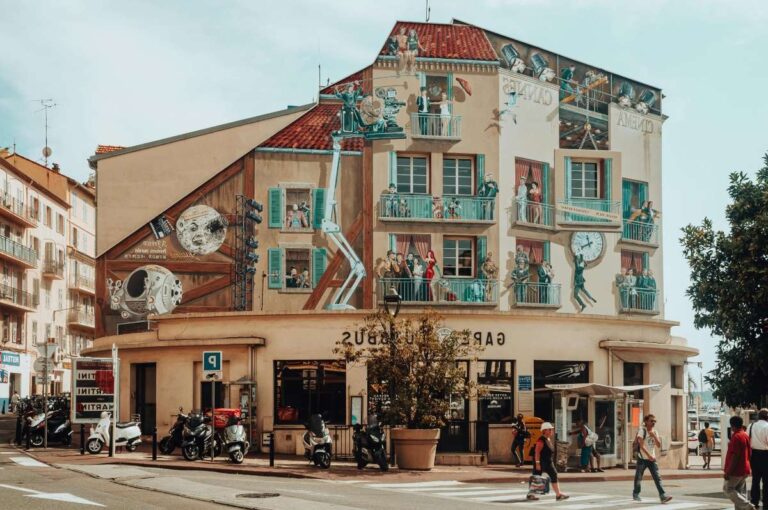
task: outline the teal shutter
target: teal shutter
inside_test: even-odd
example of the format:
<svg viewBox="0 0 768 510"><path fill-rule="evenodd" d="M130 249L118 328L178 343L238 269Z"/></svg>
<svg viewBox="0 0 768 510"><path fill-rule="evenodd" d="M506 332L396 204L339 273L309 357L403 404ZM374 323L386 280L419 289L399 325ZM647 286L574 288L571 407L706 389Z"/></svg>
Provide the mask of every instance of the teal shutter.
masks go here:
<svg viewBox="0 0 768 510"><path fill-rule="evenodd" d="M550 170L550 165L547 163L542 163L542 201L546 204L550 204L550 180L549 176Z"/></svg>
<svg viewBox="0 0 768 510"><path fill-rule="evenodd" d="M325 204L326 188L316 188L312 190L312 201L314 210L313 211L311 220L314 228L318 229L322 227L322 221L324 217L325 209ZM307 218L308 223L311 218Z"/></svg>
<svg viewBox="0 0 768 510"><path fill-rule="evenodd" d="M566 190L566 194L565 198L570 200L572 193L572 184L571 180L572 166L572 161L571 157L565 157L564 160L565 180Z"/></svg>
<svg viewBox="0 0 768 510"><path fill-rule="evenodd" d="M426 73L420 72L418 73L417 73L419 80L419 88L426 87Z"/></svg>
<svg viewBox="0 0 768 510"><path fill-rule="evenodd" d="M392 252L396 251L396 234L389 234L389 250L394 251Z"/></svg>
<svg viewBox="0 0 768 510"><path fill-rule="evenodd" d="M638 189L639 202L638 206L642 206L642 203L648 200L648 184L646 183L638 183L638 185L639 191Z"/></svg>
<svg viewBox="0 0 768 510"><path fill-rule="evenodd" d="M388 185L393 184L397 187L397 153L394 151L389 151L389 180Z"/></svg>
<svg viewBox="0 0 768 510"><path fill-rule="evenodd" d="M642 266L644 270L649 268L649 253L643 251L642 256Z"/></svg>
<svg viewBox="0 0 768 510"><path fill-rule="evenodd" d="M601 197L607 200L611 200L612 192L612 158L607 158L603 161L604 185L604 197Z"/></svg>
<svg viewBox="0 0 768 510"><path fill-rule="evenodd" d="M315 288L316 287L326 268L326 248L316 248L312 250L312 287Z"/></svg>
<svg viewBox="0 0 768 510"><path fill-rule="evenodd" d="M625 220L631 216L632 206L631 202L632 194L632 181L622 180L622 200L623 216Z"/></svg>
<svg viewBox="0 0 768 510"><path fill-rule="evenodd" d="M478 236L476 240L477 256L477 276L480 277L480 269L487 255L487 236Z"/></svg>
<svg viewBox="0 0 768 510"><path fill-rule="evenodd" d="M479 154L476 156L477 176L477 182L476 189L478 189L482 186L484 182L485 168L485 154Z"/></svg>
<svg viewBox="0 0 768 510"><path fill-rule="evenodd" d="M546 240L543 244L543 260L547 262L551 262L550 253L550 242Z"/></svg>
<svg viewBox="0 0 768 510"><path fill-rule="evenodd" d="M282 250L279 248L268 248L268 287L271 289L281 289L282 287L283 276L282 265Z"/></svg>
<svg viewBox="0 0 768 510"><path fill-rule="evenodd" d="M268 196L269 198L269 228L282 228L283 224L283 214L284 210L282 197L283 198L282 190L279 188L270 188Z"/></svg>

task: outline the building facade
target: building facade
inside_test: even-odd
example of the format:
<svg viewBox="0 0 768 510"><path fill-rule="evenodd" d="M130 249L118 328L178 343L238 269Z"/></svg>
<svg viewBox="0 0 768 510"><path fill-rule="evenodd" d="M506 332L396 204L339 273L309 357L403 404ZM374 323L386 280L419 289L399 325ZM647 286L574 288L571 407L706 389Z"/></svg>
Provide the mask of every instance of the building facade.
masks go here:
<svg viewBox="0 0 768 510"><path fill-rule="evenodd" d="M440 448L445 451L487 450L491 461L510 461L511 418L518 413L556 422L563 440L577 419L584 419L600 434L600 449L609 465L629 462L629 445L644 413L655 413L662 427L665 466L682 466L686 453L683 361L697 352L669 333L675 323L664 318L661 227L661 90L471 25L397 22L371 65L319 91L318 103L91 157L99 188L96 309L98 338L88 355L106 355L114 342L120 349L123 414L141 413L149 427L170 425L177 408L248 407L255 433L275 432L278 452L296 452L303 421L313 412L323 412L339 427L364 419L382 397L367 383L365 366L347 366L333 353L338 341L367 346L378 341L359 330L363 316L382 305L386 294L398 294L403 317L434 307L443 315L446 329L467 330L485 347L477 362L466 360L466 376L488 390L481 398L452 402L451 425L444 430ZM223 351L223 379L211 383L202 373L202 352Z"/></svg>

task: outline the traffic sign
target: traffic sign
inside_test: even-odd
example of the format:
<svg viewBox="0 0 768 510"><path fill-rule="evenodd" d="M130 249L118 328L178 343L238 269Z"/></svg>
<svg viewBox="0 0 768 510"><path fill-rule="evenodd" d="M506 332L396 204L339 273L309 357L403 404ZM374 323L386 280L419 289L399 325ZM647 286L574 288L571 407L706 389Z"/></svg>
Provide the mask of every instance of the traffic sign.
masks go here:
<svg viewBox="0 0 768 510"><path fill-rule="evenodd" d="M209 380L222 379L222 351L203 351L203 379Z"/></svg>
<svg viewBox="0 0 768 510"><path fill-rule="evenodd" d="M49 373L55 369L55 365L52 360L45 358L40 357L35 360L33 366L35 371L42 373L46 371L46 366L47 364L47 369Z"/></svg>

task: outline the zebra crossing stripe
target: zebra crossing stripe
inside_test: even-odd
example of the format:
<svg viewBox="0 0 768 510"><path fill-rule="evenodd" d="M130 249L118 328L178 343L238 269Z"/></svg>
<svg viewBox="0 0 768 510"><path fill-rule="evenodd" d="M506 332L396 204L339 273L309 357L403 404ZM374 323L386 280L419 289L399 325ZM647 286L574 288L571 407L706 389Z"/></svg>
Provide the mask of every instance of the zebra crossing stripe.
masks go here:
<svg viewBox="0 0 768 510"><path fill-rule="evenodd" d="M707 506L707 503L701 502L680 502L676 503L666 504L661 504L650 506L641 506L636 508L644 510L680 510L704 506Z"/></svg>
<svg viewBox="0 0 768 510"><path fill-rule="evenodd" d="M560 506L559 504L558 508L562 508L562 510L584 510L596 508L601 508L622 505L633 502L632 498L625 498L627 499L614 500L607 502L592 504L591 503L570 505L567 504L569 500L566 501L564 505Z"/></svg>
<svg viewBox="0 0 768 510"><path fill-rule="evenodd" d="M453 496L465 497L468 496L490 496L495 494L497 499L501 494L506 495L523 494L527 493L527 490L500 490L486 489L484 490L456 491L431 493L431 495L448 497ZM472 489L483 489L476 487ZM477 499L476 497L471 499Z"/></svg>
<svg viewBox="0 0 768 510"><path fill-rule="evenodd" d="M460 485L463 483L453 480L449 481L443 481L423 482L392 484L369 484L368 487L386 489L397 489L420 488L437 488L456 485Z"/></svg>
<svg viewBox="0 0 768 510"><path fill-rule="evenodd" d="M563 503L558 503L565 505L569 502L574 501L584 501L602 499L608 498L613 496L608 495L594 494L587 494L589 495L576 496L572 496L567 500ZM527 506L532 506L547 505L551 504L551 500L545 500L525 504ZM645 507L643 510L647 510Z"/></svg>

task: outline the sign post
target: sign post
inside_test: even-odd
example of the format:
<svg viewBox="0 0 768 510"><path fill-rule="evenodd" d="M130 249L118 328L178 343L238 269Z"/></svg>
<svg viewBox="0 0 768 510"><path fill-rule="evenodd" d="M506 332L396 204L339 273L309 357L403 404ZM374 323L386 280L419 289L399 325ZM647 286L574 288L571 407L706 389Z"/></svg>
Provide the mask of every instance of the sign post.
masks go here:
<svg viewBox="0 0 768 510"><path fill-rule="evenodd" d="M99 421L102 412L109 412L114 418L118 409L119 389L119 366L115 357L111 358L73 358L72 363L73 380L72 389L71 423L76 424L95 423ZM111 455L113 455L114 428L115 418L111 425L109 446Z"/></svg>
<svg viewBox="0 0 768 510"><path fill-rule="evenodd" d="M222 379L222 361L223 357L221 351L204 351L202 364L203 372L203 380L210 380L211 386L210 396L211 398L211 418L215 425L216 416L215 411L216 398L215 397L216 381ZM215 446L212 442L211 449L211 462L214 458L214 454Z"/></svg>
<svg viewBox="0 0 768 510"><path fill-rule="evenodd" d="M48 393L50 381L50 373L58 355L58 346L55 337L47 338L47 343L37 346L40 357L35 363L36 367L40 360L40 365L38 372L42 371L44 408L43 407L44 417L44 442L43 446L47 449L48 437Z"/></svg>

